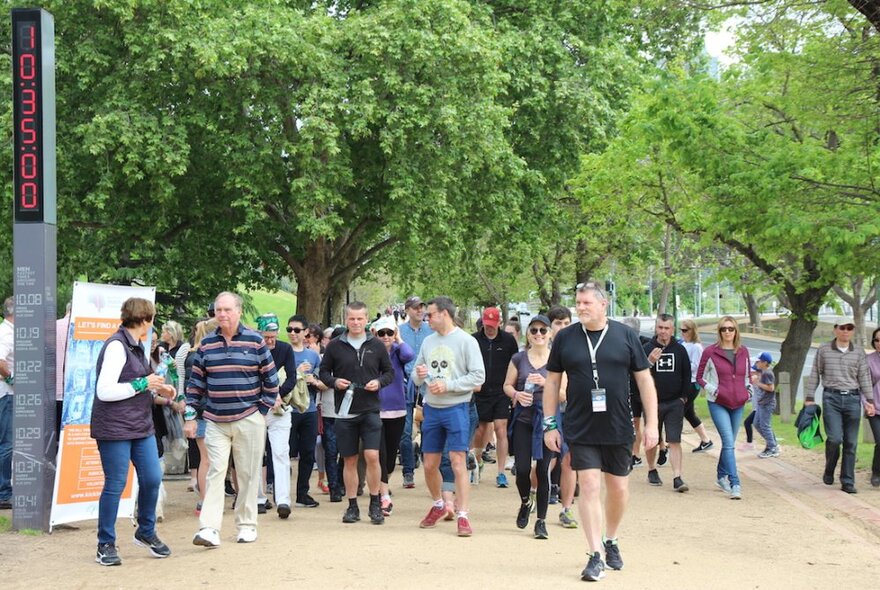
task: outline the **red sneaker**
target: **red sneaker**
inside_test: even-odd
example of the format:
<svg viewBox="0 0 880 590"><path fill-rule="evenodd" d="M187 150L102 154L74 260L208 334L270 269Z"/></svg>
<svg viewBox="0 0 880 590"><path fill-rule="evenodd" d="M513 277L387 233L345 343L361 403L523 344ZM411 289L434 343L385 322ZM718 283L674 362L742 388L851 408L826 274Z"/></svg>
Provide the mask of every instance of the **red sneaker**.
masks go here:
<svg viewBox="0 0 880 590"><path fill-rule="evenodd" d="M467 517L459 517L457 521L457 533L459 537L469 537L472 535L473 531Z"/></svg>
<svg viewBox="0 0 880 590"><path fill-rule="evenodd" d="M439 520L445 516L446 512L445 508L439 508L432 505L430 510L420 523L420 528L433 528Z"/></svg>
<svg viewBox="0 0 880 590"><path fill-rule="evenodd" d="M322 481L318 481L317 486L323 495L324 494L329 494L329 487Z"/></svg>

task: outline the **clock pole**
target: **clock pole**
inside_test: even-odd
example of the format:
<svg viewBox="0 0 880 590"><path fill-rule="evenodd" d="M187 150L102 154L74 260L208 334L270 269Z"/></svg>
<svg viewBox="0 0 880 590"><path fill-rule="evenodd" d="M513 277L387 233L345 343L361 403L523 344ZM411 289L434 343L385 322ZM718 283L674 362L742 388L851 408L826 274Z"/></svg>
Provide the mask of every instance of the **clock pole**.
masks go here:
<svg viewBox="0 0 880 590"><path fill-rule="evenodd" d="M14 306L13 427L13 528L48 531L56 467L57 441L55 427L55 381L56 255L55 51L54 46L54 18L43 9L12 9L14 143L14 192L13 263Z"/></svg>

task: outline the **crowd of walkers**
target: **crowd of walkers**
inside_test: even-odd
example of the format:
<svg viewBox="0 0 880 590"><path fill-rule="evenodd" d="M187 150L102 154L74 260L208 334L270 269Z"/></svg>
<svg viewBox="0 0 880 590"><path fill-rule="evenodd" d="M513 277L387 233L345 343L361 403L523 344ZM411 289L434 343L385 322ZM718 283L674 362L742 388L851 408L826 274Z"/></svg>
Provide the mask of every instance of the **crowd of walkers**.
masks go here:
<svg viewBox="0 0 880 590"><path fill-rule="evenodd" d="M584 530L589 557L581 579L595 581L624 566L618 536L628 499L629 474L647 462L647 483L662 487L659 467L671 463L673 491L687 493L681 433L686 419L701 440L692 452L703 453L714 447L693 406L702 391L721 443L715 484L732 500L744 497L734 447L746 404L752 400L754 429L767 441L761 459L773 459L781 454L770 421L776 398L771 354L762 352L754 362L740 339L738 322L727 315L716 324L716 341L703 348L695 322L660 314L652 338L641 337L637 318L616 322L607 317L608 301L601 285L591 281L576 286L576 319L562 306L503 326L500 309L483 309L476 334L464 331L456 305L449 297L409 298L402 308L370 321L367 306L357 301L346 305L343 326L325 331L301 315L290 315L285 326L273 312L259 316L253 329L242 323L242 300L236 293L221 292L187 341L179 324L168 321L155 338L153 304L134 297L123 304L120 329L108 339L98 359L96 396L91 426L106 476L100 503L96 561L103 565L120 565L114 523L130 460L135 466L139 482L135 543L164 558L172 552L157 536L156 521L162 517L162 435L168 440L177 428L190 443L191 490L199 492L195 510L200 522L192 543L209 548L219 548L226 496L232 496L237 543L257 541L258 516L274 509L279 519L289 519L292 507L317 508L322 495L340 506L342 524L362 521L359 497L367 495L365 521L378 526L394 514L394 487L415 488L414 469L423 464L428 510L418 525L428 530L442 521L454 521L457 536L474 535L468 497L488 463L496 463L495 487L508 488L506 470L512 471L519 503L511 502L511 524L526 530L534 513L533 538L548 539L548 506L560 504L559 525ZM878 419L874 414L880 370L880 329L873 334L875 352L867 358L848 342L849 322L834 327L838 338L819 353L808 384L807 404L822 381L827 435L825 483L831 484L843 444L842 489L854 494L853 469L858 416L864 408L877 435ZM880 461L875 450L872 483L880 486ZM151 333L156 344L149 354L141 344ZM400 484L390 482L399 462L402 471ZM283 325L290 343L277 338Z"/></svg>

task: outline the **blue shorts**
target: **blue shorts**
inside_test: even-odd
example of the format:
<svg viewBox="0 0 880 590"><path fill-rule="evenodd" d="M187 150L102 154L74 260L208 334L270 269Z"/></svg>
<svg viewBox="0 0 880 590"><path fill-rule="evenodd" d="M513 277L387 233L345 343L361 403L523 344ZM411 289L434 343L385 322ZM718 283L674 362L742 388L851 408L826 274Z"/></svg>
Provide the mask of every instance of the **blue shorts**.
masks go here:
<svg viewBox="0 0 880 590"><path fill-rule="evenodd" d="M469 451L470 415L470 403L462 403L449 407L437 408L425 405L423 411L424 418L421 429L421 448L424 453L442 453L445 447L451 452L465 452Z"/></svg>

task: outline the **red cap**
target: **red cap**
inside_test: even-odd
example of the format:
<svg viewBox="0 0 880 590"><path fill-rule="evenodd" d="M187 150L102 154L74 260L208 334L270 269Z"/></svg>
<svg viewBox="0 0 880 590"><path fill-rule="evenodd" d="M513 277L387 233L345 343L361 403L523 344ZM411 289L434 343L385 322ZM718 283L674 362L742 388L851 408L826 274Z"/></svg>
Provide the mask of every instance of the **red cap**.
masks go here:
<svg viewBox="0 0 880 590"><path fill-rule="evenodd" d="M494 307L489 307L484 310L482 315L482 319L483 325L496 328L500 325L501 321L501 317L499 309Z"/></svg>

